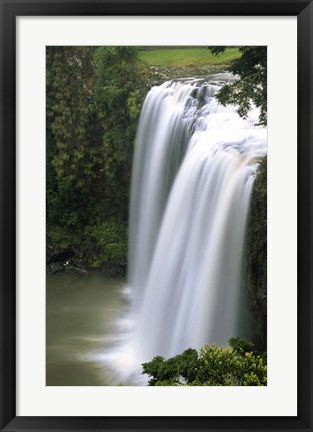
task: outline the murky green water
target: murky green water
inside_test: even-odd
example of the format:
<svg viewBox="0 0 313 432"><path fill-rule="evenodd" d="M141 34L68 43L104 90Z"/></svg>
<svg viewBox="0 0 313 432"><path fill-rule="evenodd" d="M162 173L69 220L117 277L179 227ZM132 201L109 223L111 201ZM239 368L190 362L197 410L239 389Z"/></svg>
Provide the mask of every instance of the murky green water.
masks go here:
<svg viewBox="0 0 313 432"><path fill-rule="evenodd" d="M125 288L125 280L105 279L100 274L88 274L85 278L74 274L63 273L52 276L47 276L46 319L46 386L74 386L115 385L119 384L118 380L114 377L111 370L102 362L98 360L103 352L112 350L116 341L116 336L114 332L114 324L117 318L126 313L128 303L123 292Z"/></svg>

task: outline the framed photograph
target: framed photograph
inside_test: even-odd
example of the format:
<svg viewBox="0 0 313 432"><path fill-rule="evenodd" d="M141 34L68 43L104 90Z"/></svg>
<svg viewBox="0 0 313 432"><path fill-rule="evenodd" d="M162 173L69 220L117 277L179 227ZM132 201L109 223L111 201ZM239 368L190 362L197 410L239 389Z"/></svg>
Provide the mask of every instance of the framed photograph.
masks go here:
<svg viewBox="0 0 313 432"><path fill-rule="evenodd" d="M312 294L312 175L312 29L313 7L311 1L251 1L155 2L21 1L1 0L1 287L1 339L0 426L3 431L68 430L277 430L312 431Z"/></svg>

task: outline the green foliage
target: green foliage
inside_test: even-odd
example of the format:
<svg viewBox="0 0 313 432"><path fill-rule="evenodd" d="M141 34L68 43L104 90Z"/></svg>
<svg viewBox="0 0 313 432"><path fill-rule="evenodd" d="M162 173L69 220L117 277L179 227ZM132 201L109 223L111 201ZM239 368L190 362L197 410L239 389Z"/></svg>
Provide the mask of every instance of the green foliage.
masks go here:
<svg viewBox="0 0 313 432"><path fill-rule="evenodd" d="M47 157L47 243L58 249L71 248L74 255L74 259L82 265L100 266L102 260L126 260L126 252L128 208L130 171L136 127L144 96L141 77L141 71L137 66L137 50L131 47L47 47L46 59Z"/></svg>
<svg viewBox="0 0 313 432"><path fill-rule="evenodd" d="M127 227L125 223L119 223L113 220L109 221L106 221L99 225L87 226L85 230L85 233L93 246L93 256L90 264L94 267L98 267L105 262L114 262L125 259L127 252Z"/></svg>
<svg viewBox="0 0 313 432"><path fill-rule="evenodd" d="M130 119L137 121L140 115L141 110L143 101L142 99L142 95L139 90L137 90L130 92L127 102L128 110L128 111Z"/></svg>
<svg viewBox="0 0 313 432"><path fill-rule="evenodd" d="M242 55L240 58L234 60L228 68L230 72L239 77L239 79L222 87L217 96L220 103L224 105L229 104L233 104L238 105L238 112L240 116L246 118L252 107L252 101L260 110L259 123L265 125L267 122L267 46L262 46L252 47L246 46L242 46L238 48ZM209 47L212 54L219 56L224 53L226 47Z"/></svg>
<svg viewBox="0 0 313 432"><path fill-rule="evenodd" d="M143 373L152 377L149 381L149 385L153 386L156 385L180 385L185 382L195 381L196 377L196 370L198 359L198 354L196 350L192 349L188 349L181 354L167 360L160 356L155 357L151 362L143 364Z"/></svg>
<svg viewBox="0 0 313 432"><path fill-rule="evenodd" d="M96 129L96 117L90 95L90 77L93 71L92 50L87 47L48 47L47 52L47 103L47 220L49 224L54 224L63 227L75 227L80 228L88 218L88 211L81 208L81 203L88 199L92 183L96 175L97 165L97 157L101 156L94 145Z"/></svg>
<svg viewBox="0 0 313 432"><path fill-rule="evenodd" d="M254 350L254 346L253 342L250 341L245 339L242 339L238 337L234 338L230 338L229 340L229 344L231 348L239 354L244 354L247 352L253 352Z"/></svg>
<svg viewBox="0 0 313 432"><path fill-rule="evenodd" d="M266 350L267 328L267 156L261 162L257 171L252 194L249 219L248 223L247 248L247 285L249 306L255 318L258 329L258 344L262 350Z"/></svg>
<svg viewBox="0 0 313 432"><path fill-rule="evenodd" d="M119 213L126 221L128 208L130 174L135 134L144 95L142 89L140 70L137 61L137 50L133 47L100 47L95 50L96 66L96 104L98 113L103 129L102 139L103 151L103 168L107 183L107 189L111 195L110 205L114 212Z"/></svg>
<svg viewBox="0 0 313 432"><path fill-rule="evenodd" d="M95 50L96 66L96 100L100 116L103 120L107 130L109 126L132 128L132 132L135 126L136 128L136 123L128 121L131 119L138 120L142 103L143 103L143 96L140 92L141 87L140 72L137 60L137 49L134 47L123 47L100 47Z"/></svg>
<svg viewBox="0 0 313 432"><path fill-rule="evenodd" d="M174 386L184 385L191 386L263 386L267 385L267 373L266 356L255 353L253 344L251 342L237 338L232 338L230 341L231 347L227 347L212 345L206 345L198 352L190 348L183 353L167 360L159 356L155 357L151 362L143 364L143 373L149 376L149 385L154 386L163 386L167 385Z"/></svg>
<svg viewBox="0 0 313 432"><path fill-rule="evenodd" d="M73 248L73 245L77 244L81 241L74 231L72 231L66 227L58 226L51 226L51 225L47 227L48 246L50 246L52 250L68 250Z"/></svg>

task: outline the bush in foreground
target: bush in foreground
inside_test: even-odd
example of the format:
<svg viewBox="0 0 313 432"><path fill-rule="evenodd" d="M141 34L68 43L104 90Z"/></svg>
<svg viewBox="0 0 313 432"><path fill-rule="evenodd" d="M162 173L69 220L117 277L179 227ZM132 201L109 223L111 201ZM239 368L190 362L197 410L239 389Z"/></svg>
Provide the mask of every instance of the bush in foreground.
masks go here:
<svg viewBox="0 0 313 432"><path fill-rule="evenodd" d="M191 348L176 356L168 359L158 356L154 357L152 361L143 364L143 374L149 375L149 386L179 386L183 385L192 386L267 386L267 373L266 354L260 354L254 351L254 347L252 343L243 339L233 338L229 340L230 347L226 347L214 345L206 345L198 351Z"/></svg>

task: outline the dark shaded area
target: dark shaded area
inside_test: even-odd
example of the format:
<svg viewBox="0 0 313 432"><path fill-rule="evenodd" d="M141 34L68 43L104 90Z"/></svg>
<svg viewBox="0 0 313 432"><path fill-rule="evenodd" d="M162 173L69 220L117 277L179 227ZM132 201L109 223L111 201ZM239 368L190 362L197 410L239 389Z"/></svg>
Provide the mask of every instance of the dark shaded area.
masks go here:
<svg viewBox="0 0 313 432"><path fill-rule="evenodd" d="M267 156L260 163L254 185L251 202L250 213L248 224L247 257L247 287L249 308L255 319L256 330L255 341L258 348L262 351L266 351L267 343Z"/></svg>

